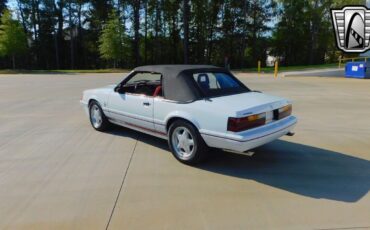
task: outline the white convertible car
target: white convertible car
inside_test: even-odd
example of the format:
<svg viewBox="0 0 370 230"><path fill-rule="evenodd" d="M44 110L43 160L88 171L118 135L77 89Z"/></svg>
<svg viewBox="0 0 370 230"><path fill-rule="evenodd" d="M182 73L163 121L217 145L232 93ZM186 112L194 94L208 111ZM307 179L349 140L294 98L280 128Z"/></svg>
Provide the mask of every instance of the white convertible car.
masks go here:
<svg viewBox="0 0 370 230"><path fill-rule="evenodd" d="M261 145L272 141L284 135L293 135L292 130L297 121L296 117L292 116L292 104L286 99L250 90L227 70L212 66L190 65L160 65L139 67L133 70L120 84L84 91L81 103L89 116L93 128L99 131L105 130L113 123L168 140L170 150L179 161L189 164L194 164L204 159L210 147L223 149L229 151L242 153Z"/></svg>

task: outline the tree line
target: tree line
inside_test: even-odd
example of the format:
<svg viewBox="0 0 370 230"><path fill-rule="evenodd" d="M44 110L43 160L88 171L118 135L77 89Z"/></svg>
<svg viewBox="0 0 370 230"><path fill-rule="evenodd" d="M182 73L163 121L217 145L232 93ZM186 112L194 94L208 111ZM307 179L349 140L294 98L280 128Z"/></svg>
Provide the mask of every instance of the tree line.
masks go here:
<svg viewBox="0 0 370 230"><path fill-rule="evenodd" d="M267 55L278 57L282 65L296 65L319 64L335 61L340 53L335 46L335 39L331 23L330 10L348 4L364 4L365 0L105 0L7 0L1 0L0 5L0 68L47 69L86 69L109 68L129 68L140 65L151 64L179 64L183 63L225 65L235 68L255 67L259 59L264 66Z"/></svg>

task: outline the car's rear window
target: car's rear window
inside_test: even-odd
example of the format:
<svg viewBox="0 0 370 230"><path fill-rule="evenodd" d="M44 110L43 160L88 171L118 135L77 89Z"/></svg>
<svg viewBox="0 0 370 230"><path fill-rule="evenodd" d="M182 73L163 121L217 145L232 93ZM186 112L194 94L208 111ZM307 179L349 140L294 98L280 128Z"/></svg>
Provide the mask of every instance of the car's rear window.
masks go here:
<svg viewBox="0 0 370 230"><path fill-rule="evenodd" d="M250 90L245 86L233 76L227 73L219 72L201 72L199 73L193 73L193 77L195 81L201 90L204 95L208 97L216 96L220 96L232 94L237 93L247 92Z"/></svg>

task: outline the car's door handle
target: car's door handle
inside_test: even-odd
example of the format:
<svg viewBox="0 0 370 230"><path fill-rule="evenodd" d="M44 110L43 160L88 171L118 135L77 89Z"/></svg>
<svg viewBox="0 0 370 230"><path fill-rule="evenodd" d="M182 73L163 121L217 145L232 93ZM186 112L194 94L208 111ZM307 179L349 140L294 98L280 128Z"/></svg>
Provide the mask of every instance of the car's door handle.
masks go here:
<svg viewBox="0 0 370 230"><path fill-rule="evenodd" d="M146 106L150 106L150 103L148 102L143 102L143 105Z"/></svg>

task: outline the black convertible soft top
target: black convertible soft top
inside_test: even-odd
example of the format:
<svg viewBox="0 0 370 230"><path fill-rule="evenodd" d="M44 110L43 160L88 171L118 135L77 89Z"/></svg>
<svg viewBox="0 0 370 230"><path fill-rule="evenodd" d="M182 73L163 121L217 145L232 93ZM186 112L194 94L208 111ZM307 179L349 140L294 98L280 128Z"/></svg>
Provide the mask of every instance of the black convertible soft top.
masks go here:
<svg viewBox="0 0 370 230"><path fill-rule="evenodd" d="M210 72L222 72L232 74L224 68L222 68L210 65L150 65L148 66L143 66L135 68L133 72L149 72L160 73L162 76L162 85L165 99L181 102L187 102L197 100L203 97L201 92L195 82L192 75L193 73Z"/></svg>

